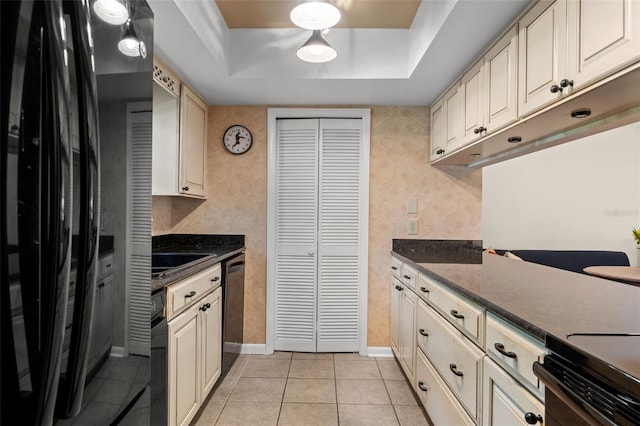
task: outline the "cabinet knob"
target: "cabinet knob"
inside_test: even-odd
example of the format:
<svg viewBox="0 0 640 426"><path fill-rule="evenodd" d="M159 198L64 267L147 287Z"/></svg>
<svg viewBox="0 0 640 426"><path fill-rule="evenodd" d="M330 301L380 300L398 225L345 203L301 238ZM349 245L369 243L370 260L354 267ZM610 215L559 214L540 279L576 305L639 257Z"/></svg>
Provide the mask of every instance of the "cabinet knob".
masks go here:
<svg viewBox="0 0 640 426"><path fill-rule="evenodd" d="M207 304L204 305L199 308L200 311L204 312L208 309Z"/></svg>
<svg viewBox="0 0 640 426"><path fill-rule="evenodd" d="M563 92L563 88L558 85L552 85L550 89L551 93Z"/></svg>
<svg viewBox="0 0 640 426"><path fill-rule="evenodd" d="M411 277L407 275L403 275L403 278L409 280L411 279Z"/></svg>
<svg viewBox="0 0 640 426"><path fill-rule="evenodd" d="M403 291L404 289L404 288L398 285L396 285L395 288L399 291Z"/></svg>
<svg viewBox="0 0 640 426"><path fill-rule="evenodd" d="M391 268L392 270L396 270L399 269L395 266L392 266Z"/></svg>
<svg viewBox="0 0 640 426"><path fill-rule="evenodd" d="M464 319L464 315L460 314L459 314L457 310L451 310L450 312L452 316L458 319Z"/></svg>
<svg viewBox="0 0 640 426"><path fill-rule="evenodd" d="M560 87L565 88L571 86L569 87L573 87L574 83L574 81L572 80L564 79L560 81Z"/></svg>
<svg viewBox="0 0 640 426"><path fill-rule="evenodd" d="M426 289L428 288L422 286L422 287L419 288L421 292L422 291L424 293L429 293L429 289Z"/></svg>
<svg viewBox="0 0 640 426"><path fill-rule="evenodd" d="M511 351L506 351L504 345L501 343L494 343L494 348L503 355L509 358L515 359L517 358L517 354Z"/></svg>
<svg viewBox="0 0 640 426"><path fill-rule="evenodd" d="M459 377L463 377L463 373L462 372L457 370L457 368L456 364L451 363L449 366L450 371L455 375Z"/></svg>
<svg viewBox="0 0 640 426"><path fill-rule="evenodd" d="M543 417L539 414L537 415L531 412L527 412L524 416L525 421L529 424L534 425L539 422L539 423L543 423Z"/></svg>
<svg viewBox="0 0 640 426"><path fill-rule="evenodd" d="M425 382L419 381L418 384L418 388L419 386L420 390L426 392L428 390L424 383Z"/></svg>
<svg viewBox="0 0 640 426"><path fill-rule="evenodd" d="M436 152L436 154L441 155L439 154L444 154L445 150L443 149L438 149Z"/></svg>
<svg viewBox="0 0 640 426"><path fill-rule="evenodd" d="M185 186L181 189L184 191L189 191L189 187L187 186Z"/></svg>
<svg viewBox="0 0 640 426"><path fill-rule="evenodd" d="M479 134L487 130L487 128L482 126L480 127L479 127L475 129L474 128L474 133L477 134Z"/></svg>

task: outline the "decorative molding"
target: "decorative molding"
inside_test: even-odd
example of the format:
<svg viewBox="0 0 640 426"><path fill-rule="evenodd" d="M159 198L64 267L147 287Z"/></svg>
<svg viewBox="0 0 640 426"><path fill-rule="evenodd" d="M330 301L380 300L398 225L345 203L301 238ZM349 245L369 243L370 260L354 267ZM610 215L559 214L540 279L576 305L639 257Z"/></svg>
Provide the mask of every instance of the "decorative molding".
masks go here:
<svg viewBox="0 0 640 426"><path fill-rule="evenodd" d="M154 57L154 63L153 80L168 91L176 96L180 96L180 81L170 70L170 69L157 58Z"/></svg>

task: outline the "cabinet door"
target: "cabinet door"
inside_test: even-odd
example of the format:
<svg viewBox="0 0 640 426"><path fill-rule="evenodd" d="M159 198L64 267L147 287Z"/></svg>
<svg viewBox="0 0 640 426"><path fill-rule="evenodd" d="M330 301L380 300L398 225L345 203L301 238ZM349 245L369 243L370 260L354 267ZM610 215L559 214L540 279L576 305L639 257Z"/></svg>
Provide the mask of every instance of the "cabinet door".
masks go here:
<svg viewBox="0 0 640 426"><path fill-rule="evenodd" d="M197 412L200 401L200 348L199 344L200 326L198 315L200 305L196 304L191 308L175 318L168 323L168 357L169 426L188 425Z"/></svg>
<svg viewBox="0 0 640 426"><path fill-rule="evenodd" d="M204 400L215 384L221 373L221 364L222 340L221 336L222 326L222 315L221 302L222 288L220 287L200 301L199 306L206 306L206 310L202 310L200 314L202 329L201 339L202 359L202 395L201 399Z"/></svg>
<svg viewBox="0 0 640 426"><path fill-rule="evenodd" d="M519 75L519 101L518 110L521 117L525 116L544 105L553 101L561 96L561 91L551 92L551 87L557 84L566 77L566 0L558 0L551 2L544 0L534 6L519 22L519 59L518 63Z"/></svg>
<svg viewBox="0 0 640 426"><path fill-rule="evenodd" d="M514 26L491 48L484 58L483 72L485 93L484 122L488 132L492 132L513 122L517 119L517 32Z"/></svg>
<svg viewBox="0 0 640 426"><path fill-rule="evenodd" d="M400 361L410 382L413 384L415 380L415 362L416 340L415 323L417 304L417 296L406 288L402 293L401 297L399 329L399 343Z"/></svg>
<svg viewBox="0 0 640 426"><path fill-rule="evenodd" d="M98 319L97 328L99 329L97 338L98 356L100 357L110 349L112 340L113 320L113 275L109 275L100 282L98 283L99 305L97 305Z"/></svg>
<svg viewBox="0 0 640 426"><path fill-rule="evenodd" d="M538 416L544 420L544 405L486 356L484 362L483 397L483 426L518 425L526 425L531 424L524 419ZM534 424L543 425L542 421Z"/></svg>
<svg viewBox="0 0 640 426"><path fill-rule="evenodd" d="M404 288L400 282L394 277L392 281L390 289L391 307L391 339L392 349L398 358L400 358L399 347L399 317L402 292L399 288Z"/></svg>
<svg viewBox="0 0 640 426"><path fill-rule="evenodd" d="M443 156L445 152L445 135L444 130L445 120L444 107L443 99L435 103L431 108L431 120L430 124L431 128L430 135L431 156L430 158L432 162Z"/></svg>
<svg viewBox="0 0 640 426"><path fill-rule="evenodd" d="M483 64L481 59L468 71L463 76L461 80L461 90L462 134L463 144L468 143L484 135L483 128L484 116L483 109L484 105L483 98Z"/></svg>
<svg viewBox="0 0 640 426"><path fill-rule="evenodd" d="M461 95L459 83L456 83L443 97L445 119L444 128L444 135L446 152L452 152L463 144L461 133L461 123L460 119L461 115Z"/></svg>
<svg viewBox="0 0 640 426"><path fill-rule="evenodd" d="M181 96L181 120L180 124L181 132L180 155L180 179L179 192L183 194L203 197L207 194L205 190L206 180L206 168L207 112L208 108L205 102L194 92L186 86L182 86Z"/></svg>
<svg viewBox="0 0 640 426"><path fill-rule="evenodd" d="M574 87L581 87L623 66L636 60L640 57L640 3L636 0L576 0L568 2L567 10L568 34L568 50L567 54L570 79L574 80Z"/></svg>

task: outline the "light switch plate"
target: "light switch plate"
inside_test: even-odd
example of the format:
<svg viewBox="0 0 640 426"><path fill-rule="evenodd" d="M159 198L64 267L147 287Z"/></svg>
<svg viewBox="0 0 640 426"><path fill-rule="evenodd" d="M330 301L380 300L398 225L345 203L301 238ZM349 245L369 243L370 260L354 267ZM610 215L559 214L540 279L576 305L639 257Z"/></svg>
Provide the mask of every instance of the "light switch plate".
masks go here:
<svg viewBox="0 0 640 426"><path fill-rule="evenodd" d="M417 199L415 198L409 198L411 199L407 199L407 213L410 214L416 214L417 212Z"/></svg>
<svg viewBox="0 0 640 426"><path fill-rule="evenodd" d="M416 219L410 219L408 220L408 224L407 231L408 235L417 235L418 233L418 220Z"/></svg>

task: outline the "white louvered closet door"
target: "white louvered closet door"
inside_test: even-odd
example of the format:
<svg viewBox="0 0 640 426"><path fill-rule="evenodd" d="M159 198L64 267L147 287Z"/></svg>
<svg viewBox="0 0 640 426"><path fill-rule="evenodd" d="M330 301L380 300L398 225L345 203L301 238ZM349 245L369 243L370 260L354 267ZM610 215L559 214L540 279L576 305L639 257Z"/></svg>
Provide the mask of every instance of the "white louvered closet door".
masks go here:
<svg viewBox="0 0 640 426"><path fill-rule="evenodd" d="M278 120L276 130L277 134L276 203L276 248L275 277L276 281L275 310L275 349L288 351L314 352L316 347L316 254L318 142L318 119L302 119L300 120Z"/></svg>
<svg viewBox="0 0 640 426"><path fill-rule="evenodd" d="M358 352L360 264L360 209L362 137L362 119L284 119L277 122L276 212L275 313L275 350L318 352Z"/></svg>
<svg viewBox="0 0 640 426"><path fill-rule="evenodd" d="M128 204L129 214L128 227L129 251L128 255L129 307L128 332L129 352L133 354L150 356L150 307L151 239L151 220L152 212L151 189L152 157L152 120L151 103L128 103L127 135L129 147L130 190Z"/></svg>

